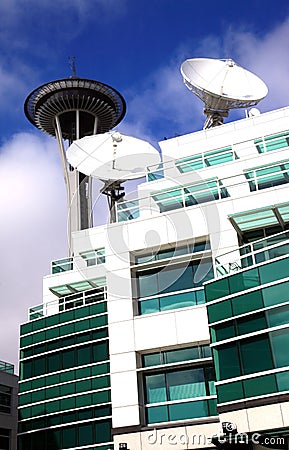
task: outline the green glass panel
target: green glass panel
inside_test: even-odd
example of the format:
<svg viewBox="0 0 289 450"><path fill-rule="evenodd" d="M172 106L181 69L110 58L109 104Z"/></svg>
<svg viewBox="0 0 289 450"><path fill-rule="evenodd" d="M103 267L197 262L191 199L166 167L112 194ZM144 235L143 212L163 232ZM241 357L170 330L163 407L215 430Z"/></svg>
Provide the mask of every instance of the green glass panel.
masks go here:
<svg viewBox="0 0 289 450"><path fill-rule="evenodd" d="M45 400L46 396L46 391L44 390L37 390L31 394L31 399L33 403L39 402ZM51 398L53 397L49 397L49 390L47 390L47 399Z"/></svg>
<svg viewBox="0 0 289 450"><path fill-rule="evenodd" d="M108 416L111 415L111 406L109 405L105 405L107 406L103 406L94 408L94 416L95 418Z"/></svg>
<svg viewBox="0 0 289 450"><path fill-rule="evenodd" d="M269 283L273 281L282 280L280 279L288 277L289 269L289 260L287 257L286 259L269 263L259 267L260 279L262 284L265 283Z"/></svg>
<svg viewBox="0 0 289 450"><path fill-rule="evenodd" d="M95 442L98 443L104 442L108 442L112 440L111 433L112 423L111 425L111 420L105 420L103 421L99 421L94 424L95 430Z"/></svg>
<svg viewBox="0 0 289 450"><path fill-rule="evenodd" d="M230 299L225 301L221 301L217 303L210 305L207 306L208 315L209 319L209 323L211 323L215 322L232 317L232 310L231 303Z"/></svg>
<svg viewBox="0 0 289 450"><path fill-rule="evenodd" d="M61 410L63 410L74 409L76 405L76 401L75 397L71 397L63 399L60 402L61 406Z"/></svg>
<svg viewBox="0 0 289 450"><path fill-rule="evenodd" d="M103 364L99 364L91 367L91 372L92 376L97 375L103 374L105 373L109 373L110 369L109 363L105 363Z"/></svg>
<svg viewBox="0 0 289 450"><path fill-rule="evenodd" d="M89 327L92 328L96 328L100 327L105 326L107 325L108 321L107 315L104 315L96 317L90 319L89 322Z"/></svg>
<svg viewBox="0 0 289 450"><path fill-rule="evenodd" d="M289 345L289 329L285 329L276 331L269 333L270 337L272 348L274 362L276 367L283 367L289 365L289 355L288 351Z"/></svg>
<svg viewBox="0 0 289 450"><path fill-rule="evenodd" d="M171 421L178 420L184 420L193 418L206 417L209 415L207 401L196 401L194 402L190 402L175 404L168 405L169 413L169 417Z"/></svg>
<svg viewBox="0 0 289 450"><path fill-rule="evenodd" d="M232 298L232 307L234 315L238 315L256 310L261 309L263 308L263 304L261 292L260 290L252 292L243 295Z"/></svg>
<svg viewBox="0 0 289 450"><path fill-rule="evenodd" d="M155 366L163 364L163 360L162 355L164 355L160 352L151 354L145 355L143 355L143 366L146 367Z"/></svg>
<svg viewBox="0 0 289 450"><path fill-rule="evenodd" d="M284 372L276 373L276 377L278 389L278 391L288 391L289 389L289 372L288 371Z"/></svg>
<svg viewBox="0 0 289 450"><path fill-rule="evenodd" d="M61 365L60 358L58 353L54 354L47 356L47 362L48 372L55 372L61 370Z"/></svg>
<svg viewBox="0 0 289 450"><path fill-rule="evenodd" d="M284 306L276 308L266 311L266 315L269 327L279 326L280 325L289 324L289 305Z"/></svg>
<svg viewBox="0 0 289 450"><path fill-rule="evenodd" d="M230 291L229 290L228 278L224 278L213 282L206 285L205 288L205 294L206 300L207 302L229 295Z"/></svg>
<svg viewBox="0 0 289 450"><path fill-rule="evenodd" d="M107 341L103 341L92 345L93 355L93 361L90 362L98 362L100 361L109 359L108 344L108 342Z"/></svg>
<svg viewBox="0 0 289 450"><path fill-rule="evenodd" d="M83 318L89 316L89 307L81 307L83 308L79 308L74 311L74 318L76 319Z"/></svg>
<svg viewBox="0 0 289 450"><path fill-rule="evenodd" d="M37 389L45 386L46 384L46 379L47 378L44 377L36 379L31 382L32 384L32 389Z"/></svg>
<svg viewBox="0 0 289 450"><path fill-rule="evenodd" d="M59 337L60 334L59 329L60 328L50 328L52 329L47 329L46 332L46 338L47 340L52 339Z"/></svg>
<svg viewBox="0 0 289 450"><path fill-rule="evenodd" d="M69 322L74 320L74 311L68 311L61 313L59 317L60 323L62 323Z"/></svg>
<svg viewBox="0 0 289 450"><path fill-rule="evenodd" d="M197 305L202 304L206 303L205 302L205 293L204 289L199 289L201 290L196 290L195 293L196 297L196 301Z"/></svg>
<svg viewBox="0 0 289 450"><path fill-rule="evenodd" d="M59 332L60 336L65 336L73 333L74 331L74 324L72 323L73 324L65 325L64 325L59 328Z"/></svg>
<svg viewBox="0 0 289 450"><path fill-rule="evenodd" d="M217 405L217 400L215 399L211 399L207 401L209 410L209 416L218 416Z"/></svg>
<svg viewBox="0 0 289 450"><path fill-rule="evenodd" d="M33 342L34 344L37 343L44 341L45 341L46 337L45 332L43 331L42 332L34 333L36 334L32 335L33 337Z"/></svg>
<svg viewBox="0 0 289 450"><path fill-rule="evenodd" d="M259 277L257 268L254 268L231 276L228 278L229 282L230 291L231 293L235 293L252 288L258 286L259 286Z"/></svg>
<svg viewBox="0 0 289 450"><path fill-rule="evenodd" d="M75 398L76 406L76 408L81 407L89 406L93 404L92 397L92 395L91 394L87 394L85 395L80 395Z"/></svg>
<svg viewBox="0 0 289 450"><path fill-rule="evenodd" d="M240 351L242 362L243 374L250 374L255 372L259 372L267 370L273 369L273 365L272 356L271 352L269 339L267 335L263 335L257 336L256 337L240 341Z"/></svg>
<svg viewBox="0 0 289 450"><path fill-rule="evenodd" d="M289 282L284 282L286 283L282 283L262 289L263 300L265 306L271 306L288 301L289 299Z"/></svg>
<svg viewBox="0 0 289 450"><path fill-rule="evenodd" d="M217 386L218 402L219 403L225 403L244 398L242 382L241 381L237 381L235 382Z"/></svg>
<svg viewBox="0 0 289 450"><path fill-rule="evenodd" d="M55 400L57 401L48 402L45 404L47 413L53 413L59 411L61 409L60 406L60 402L59 400Z"/></svg>
<svg viewBox="0 0 289 450"><path fill-rule="evenodd" d="M76 390L75 389L75 383L68 383L61 386L61 396L69 395L74 394L75 394Z"/></svg>
<svg viewBox="0 0 289 450"><path fill-rule="evenodd" d="M78 348L76 348L77 358L77 362L79 366L89 364L91 361L91 346L89 345L85 346L82 346Z"/></svg>
<svg viewBox="0 0 289 450"><path fill-rule="evenodd" d="M169 420L168 414L168 410L167 406L155 406L153 407L147 408L147 419L149 424L153 423L164 422L168 422Z"/></svg>
<svg viewBox="0 0 289 450"><path fill-rule="evenodd" d="M178 293L173 295L162 297L160 299L160 311L175 309L192 306L196 306L196 297L194 292L186 292L184 293Z"/></svg>
<svg viewBox="0 0 289 450"><path fill-rule="evenodd" d="M73 412L68 412L70 413L66 413L62 414L62 420L60 417L60 422L62 421L63 424L72 422L77 421L77 413Z"/></svg>
<svg viewBox="0 0 289 450"><path fill-rule="evenodd" d="M46 317L46 326L49 327L54 326L59 324L59 314L56 314Z"/></svg>
<svg viewBox="0 0 289 450"><path fill-rule="evenodd" d="M31 345L33 342L33 335L29 335L29 336L22 337L20 340L20 344L21 348Z"/></svg>
<svg viewBox="0 0 289 450"><path fill-rule="evenodd" d="M31 418L31 412L32 414L31 410L32 408L30 407L26 407L28 408L23 408L19 410L19 416L20 420L28 419Z"/></svg>
<svg viewBox="0 0 289 450"><path fill-rule="evenodd" d="M191 348L175 350L164 352L165 363L172 363L185 361L197 359L201 358L202 356L201 357L200 347L196 346Z"/></svg>
<svg viewBox="0 0 289 450"><path fill-rule="evenodd" d="M33 325L30 321L29 323L23 324L20 326L20 335L25 335L23 334L31 333L33 330Z"/></svg>
<svg viewBox="0 0 289 450"><path fill-rule="evenodd" d="M146 389L147 403L152 403L163 402L167 400L167 396L165 379L165 375L163 373L161 374L149 375L145 376L145 383Z"/></svg>
<svg viewBox="0 0 289 450"><path fill-rule="evenodd" d="M237 325L238 334L240 335L249 333L267 328L267 324L265 316L265 313L259 313L261 314L256 314L252 316L241 318L236 321Z"/></svg>
<svg viewBox="0 0 289 450"><path fill-rule="evenodd" d="M214 349L214 359L216 371L217 379L220 380L236 377L241 375L240 363L238 353L237 343L233 343L227 344L220 346L218 349Z"/></svg>
<svg viewBox="0 0 289 450"><path fill-rule="evenodd" d="M169 396L168 400L180 400L189 398L200 397L206 396L206 387L205 382L204 371L201 367L196 369L192 369L172 372L166 373L167 391Z"/></svg>
<svg viewBox="0 0 289 450"><path fill-rule="evenodd" d="M52 375L48 377L46 377L46 385L50 385L57 384L60 382L60 378L59 374L54 374L56 375Z"/></svg>
<svg viewBox="0 0 289 450"><path fill-rule="evenodd" d="M245 397L253 397L268 394L273 393L277 391L277 386L276 384L275 375L266 375L266 376L248 379L243 381L243 382Z"/></svg>
<svg viewBox="0 0 289 450"><path fill-rule="evenodd" d="M74 350L66 350L62 352L62 368L65 369L72 367L76 365L75 357L75 353Z"/></svg>
<svg viewBox="0 0 289 450"><path fill-rule="evenodd" d="M91 389L91 380L89 379L87 380L78 381L76 384L76 391L77 393L86 391L90 391Z"/></svg>
<svg viewBox="0 0 289 450"><path fill-rule="evenodd" d="M79 378L84 378L92 376L91 375L91 368L89 367L85 367L87 368L83 368L76 370L76 375L75 373L76 378L81 379Z"/></svg>
<svg viewBox="0 0 289 450"><path fill-rule="evenodd" d="M62 429L62 449L71 448L77 447L76 434L76 427L68 427Z"/></svg>
<svg viewBox="0 0 289 450"><path fill-rule="evenodd" d="M139 302L139 313L140 315L149 314L157 312L159 312L159 298L155 298L151 299L142 301Z"/></svg>
<svg viewBox="0 0 289 450"><path fill-rule="evenodd" d="M93 404L97 404L106 403L111 401L110 395L110 391L108 390L104 391L98 392L92 394Z"/></svg>
<svg viewBox="0 0 289 450"><path fill-rule="evenodd" d="M78 428L78 437L79 439L78 444L79 446L83 446L88 445L93 443L93 425L92 423L88 423L88 424L79 425Z"/></svg>
<svg viewBox="0 0 289 450"><path fill-rule="evenodd" d="M100 389L111 386L110 385L110 378L109 376L106 376L102 377L98 377L91 380L92 386L92 390Z"/></svg>
<svg viewBox="0 0 289 450"><path fill-rule="evenodd" d="M215 337L214 342L219 341L220 341L231 338L235 336L235 328L233 320L213 327L210 329L215 331Z"/></svg>
<svg viewBox="0 0 289 450"><path fill-rule="evenodd" d="M71 370L73 371L67 371L60 374L60 381L63 382L72 381L75 377L75 371Z"/></svg>

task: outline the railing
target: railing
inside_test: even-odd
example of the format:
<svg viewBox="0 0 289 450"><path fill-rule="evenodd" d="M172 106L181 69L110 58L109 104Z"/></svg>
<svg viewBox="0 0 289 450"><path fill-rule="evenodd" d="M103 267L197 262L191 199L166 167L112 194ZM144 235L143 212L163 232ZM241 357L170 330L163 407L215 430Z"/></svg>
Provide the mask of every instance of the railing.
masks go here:
<svg viewBox="0 0 289 450"><path fill-rule="evenodd" d="M5 372L10 374L14 374L14 365L0 360L0 371Z"/></svg>
<svg viewBox="0 0 289 450"><path fill-rule="evenodd" d="M215 259L215 264L217 277L220 277L260 263L266 261L270 260L289 254L289 231L286 231L279 233L242 246L229 252L219 255Z"/></svg>
<svg viewBox="0 0 289 450"><path fill-rule="evenodd" d="M60 273L73 270L75 266L82 268L105 263L105 248L100 248L98 249L93 249L85 252L81 252L80 255L74 256L76 257L71 257L53 261L51 263L51 273L54 274Z"/></svg>
<svg viewBox="0 0 289 450"><path fill-rule="evenodd" d="M103 301L107 298L107 291L106 286L102 286L104 287L95 288L88 291L82 292L63 297L43 304L35 306L29 309L29 321L35 320L44 317L54 314L63 312L72 309L86 305Z"/></svg>

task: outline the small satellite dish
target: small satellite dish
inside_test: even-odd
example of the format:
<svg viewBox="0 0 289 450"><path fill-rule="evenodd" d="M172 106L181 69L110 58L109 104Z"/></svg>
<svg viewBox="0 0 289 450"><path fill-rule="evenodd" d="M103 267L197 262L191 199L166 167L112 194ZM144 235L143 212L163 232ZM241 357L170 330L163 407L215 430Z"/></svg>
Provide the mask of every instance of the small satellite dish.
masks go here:
<svg viewBox="0 0 289 450"><path fill-rule="evenodd" d="M204 112L207 116L204 128L215 126L223 123L223 117L227 117L230 109L243 108L248 108L255 105L267 95L268 89L264 82L257 76L238 65L231 59L223 60L204 58L196 58L185 60L181 66L181 72L184 82L188 89L201 99L205 105Z"/></svg>
<svg viewBox="0 0 289 450"><path fill-rule="evenodd" d="M116 222L117 218L116 205L125 195L124 188L121 184L125 181L141 178L146 175L147 166L159 164L161 160L159 152L151 145L145 141L119 133L118 131L102 133L101 134L84 137L73 142L69 147L66 154L69 164L80 172L88 176L94 177L104 182L104 187L99 191L107 197L110 213L110 223Z"/></svg>
<svg viewBox="0 0 289 450"><path fill-rule="evenodd" d="M94 177L104 181L123 181L135 179L145 176L147 166L160 164L160 154L152 145L145 141L113 131L101 134L84 137L73 142L67 150L67 159L70 165L86 175Z"/></svg>
<svg viewBox="0 0 289 450"><path fill-rule="evenodd" d="M259 109L257 108L251 108L248 113L248 117L252 117L259 116L261 113Z"/></svg>

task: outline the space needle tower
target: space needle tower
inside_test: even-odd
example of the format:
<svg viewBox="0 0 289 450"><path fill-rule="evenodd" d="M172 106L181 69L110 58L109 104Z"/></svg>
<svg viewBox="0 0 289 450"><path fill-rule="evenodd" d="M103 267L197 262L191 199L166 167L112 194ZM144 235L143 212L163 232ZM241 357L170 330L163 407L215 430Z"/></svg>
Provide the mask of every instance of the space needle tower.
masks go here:
<svg viewBox="0 0 289 450"><path fill-rule="evenodd" d="M126 104L124 99L118 91L108 85L98 81L80 78L76 76L74 57L72 63L73 76L49 82L38 87L29 94L25 102L24 109L26 117L34 126L57 139L67 192L68 210L68 239L69 253L71 253L71 236L72 232L90 228L92 224L91 178L71 166L67 161L65 147L65 140L70 146L74 141L86 137L107 132L120 123L126 113Z"/></svg>

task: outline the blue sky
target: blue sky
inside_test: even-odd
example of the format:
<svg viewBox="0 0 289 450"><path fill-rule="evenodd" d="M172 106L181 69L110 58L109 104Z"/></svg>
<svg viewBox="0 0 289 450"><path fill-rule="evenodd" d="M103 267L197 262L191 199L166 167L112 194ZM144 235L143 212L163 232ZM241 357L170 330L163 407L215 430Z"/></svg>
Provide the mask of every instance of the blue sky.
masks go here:
<svg viewBox="0 0 289 450"><path fill-rule="evenodd" d="M113 86L125 97L127 104L127 115L117 129L136 137L147 139L155 145L164 138L201 129L203 124L202 105L183 85L179 69L185 59L195 57L230 58L259 75L269 87L269 94L258 106L262 112L289 105L289 1L253 0L233 1L161 0L59 0L53 3L49 0L0 0L0 151L1 267L0 290L1 307L0 324L0 359L17 362L19 323L26 321L28 307L42 303L42 276L49 273L50 260L66 257L66 203L64 185L55 141L34 129L24 116L23 106L26 96L39 85L52 80L70 76L68 56L76 56L77 76L95 79ZM244 117L244 112L238 112L230 118Z"/></svg>

